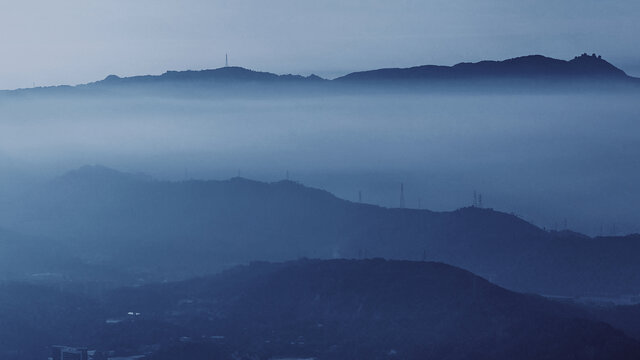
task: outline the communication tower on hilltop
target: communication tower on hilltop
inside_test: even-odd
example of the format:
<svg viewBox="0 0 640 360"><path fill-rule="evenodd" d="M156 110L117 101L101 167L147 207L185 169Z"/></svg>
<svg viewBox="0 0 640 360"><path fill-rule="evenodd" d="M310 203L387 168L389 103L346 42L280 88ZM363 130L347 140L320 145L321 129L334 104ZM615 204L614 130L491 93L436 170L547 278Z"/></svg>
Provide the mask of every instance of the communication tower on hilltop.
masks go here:
<svg viewBox="0 0 640 360"><path fill-rule="evenodd" d="M228 54L225 54L225 67L229 67L228 58Z"/></svg>
<svg viewBox="0 0 640 360"><path fill-rule="evenodd" d="M404 185L405 184L401 183L400 192L400 208L405 208L404 188Z"/></svg>

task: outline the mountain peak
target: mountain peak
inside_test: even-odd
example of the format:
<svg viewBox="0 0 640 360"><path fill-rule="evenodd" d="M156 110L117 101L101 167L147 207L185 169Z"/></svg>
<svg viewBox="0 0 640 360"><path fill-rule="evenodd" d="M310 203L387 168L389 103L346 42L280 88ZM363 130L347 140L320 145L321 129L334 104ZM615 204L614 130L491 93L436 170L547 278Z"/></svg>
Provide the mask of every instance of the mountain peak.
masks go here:
<svg viewBox="0 0 640 360"><path fill-rule="evenodd" d="M108 82L112 81L116 81L120 79L122 79L118 76L113 74L109 75L102 81Z"/></svg>
<svg viewBox="0 0 640 360"><path fill-rule="evenodd" d="M622 77L627 77L627 74L622 70L616 67L602 58L602 56L594 54L590 55L584 53L581 55L576 57L568 62L568 63L572 65L578 70L586 74L601 75L610 75Z"/></svg>
<svg viewBox="0 0 640 360"><path fill-rule="evenodd" d="M427 82L474 81L533 80L537 82L548 81L567 81L572 82L576 80L584 81L595 80L600 81L604 79L616 81L633 79L627 75L621 70L604 60L600 56L583 54L569 61L551 58L541 55L529 55L498 61L482 61L473 63L467 62L459 63L453 66L441 66L427 65L407 68L384 69L352 73L337 80L350 81L378 81Z"/></svg>

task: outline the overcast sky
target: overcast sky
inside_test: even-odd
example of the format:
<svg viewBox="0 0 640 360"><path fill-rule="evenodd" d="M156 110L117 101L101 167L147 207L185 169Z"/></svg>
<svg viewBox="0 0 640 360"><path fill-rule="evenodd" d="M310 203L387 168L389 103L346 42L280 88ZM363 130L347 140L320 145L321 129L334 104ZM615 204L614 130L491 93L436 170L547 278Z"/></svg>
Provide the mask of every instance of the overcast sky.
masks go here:
<svg viewBox="0 0 640 360"><path fill-rule="evenodd" d="M282 73L318 74L331 77L362 69L430 64L452 65L458 62L508 58L533 53L568 59L582 52L597 53L631 74L640 75L640 48L637 44L640 34L640 1L636 0L430 0L179 0L23 0L3 3L0 13L0 89L46 85L83 83L103 78L110 73L125 76L140 74L158 74L168 70L215 68L224 65L225 52L229 54L231 64L261 70Z"/></svg>

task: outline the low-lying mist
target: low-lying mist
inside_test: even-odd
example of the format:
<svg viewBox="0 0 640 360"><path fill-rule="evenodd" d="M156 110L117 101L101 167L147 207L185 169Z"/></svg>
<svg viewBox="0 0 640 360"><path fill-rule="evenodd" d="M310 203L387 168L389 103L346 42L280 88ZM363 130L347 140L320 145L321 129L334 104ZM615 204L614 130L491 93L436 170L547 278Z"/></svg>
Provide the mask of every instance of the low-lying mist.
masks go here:
<svg viewBox="0 0 640 360"><path fill-rule="evenodd" d="M593 235L640 232L640 216L634 206L640 201L640 166L640 125L638 119L640 108L636 93L551 95L431 94L389 94L238 97L234 96L186 98L154 96L45 96L7 97L0 99L0 160L2 199L6 199L35 183L45 181L84 164L99 164L125 171L147 173L156 178L173 180L242 177L268 181L290 178L310 186L322 188L350 200L395 207L400 203L400 183L404 183L406 207L448 210L472 204L474 191L482 194L484 206L515 213L543 227L574 230Z"/></svg>

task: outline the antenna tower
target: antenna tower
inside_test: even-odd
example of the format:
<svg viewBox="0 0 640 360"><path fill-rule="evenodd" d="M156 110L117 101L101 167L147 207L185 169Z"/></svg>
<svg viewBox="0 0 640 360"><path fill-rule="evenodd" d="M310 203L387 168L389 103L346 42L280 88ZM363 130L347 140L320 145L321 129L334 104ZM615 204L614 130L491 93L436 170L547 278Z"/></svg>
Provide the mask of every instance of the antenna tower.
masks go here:
<svg viewBox="0 0 640 360"><path fill-rule="evenodd" d="M405 184L401 183L400 192L400 208L405 208L404 188L404 185Z"/></svg>
<svg viewBox="0 0 640 360"><path fill-rule="evenodd" d="M228 67L229 66L228 59L228 54L225 54L225 67Z"/></svg>

